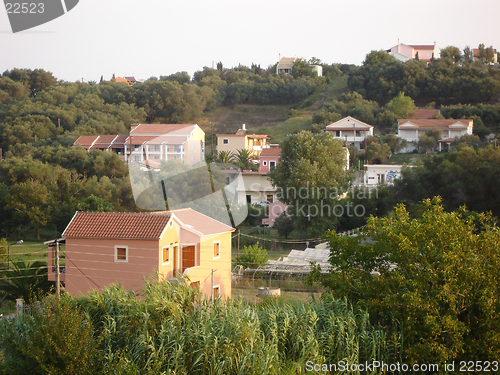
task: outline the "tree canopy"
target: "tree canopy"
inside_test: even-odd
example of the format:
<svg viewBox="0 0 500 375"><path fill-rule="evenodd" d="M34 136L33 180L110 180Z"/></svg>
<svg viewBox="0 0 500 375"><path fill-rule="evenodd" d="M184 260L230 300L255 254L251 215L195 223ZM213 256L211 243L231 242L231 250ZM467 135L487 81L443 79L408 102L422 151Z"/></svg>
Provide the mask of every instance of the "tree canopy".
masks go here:
<svg viewBox="0 0 500 375"><path fill-rule="evenodd" d="M340 195L346 191L349 177L346 167L346 149L342 146L342 142L335 139L328 133L313 134L303 131L299 133L287 136L280 146L282 150L279 163L270 173L270 180L277 189L277 198L291 207L286 212L294 217L302 226L309 229L310 233L321 234L325 228L335 225L337 221L335 210Z"/></svg>
<svg viewBox="0 0 500 375"><path fill-rule="evenodd" d="M347 297L352 301L366 307L379 323L386 327L397 326L401 328L405 345L404 359L412 362L443 363L454 359L495 360L500 352L500 341L497 330L500 324L500 303L497 297L500 291L500 233L489 214L475 214L461 208L455 212L445 212L439 198L423 201L425 209L420 217L412 219L404 206L400 204L392 214L385 218L370 217L366 226L358 236L339 236L332 230L326 236L332 251L331 257L332 271L322 281L336 297Z"/></svg>

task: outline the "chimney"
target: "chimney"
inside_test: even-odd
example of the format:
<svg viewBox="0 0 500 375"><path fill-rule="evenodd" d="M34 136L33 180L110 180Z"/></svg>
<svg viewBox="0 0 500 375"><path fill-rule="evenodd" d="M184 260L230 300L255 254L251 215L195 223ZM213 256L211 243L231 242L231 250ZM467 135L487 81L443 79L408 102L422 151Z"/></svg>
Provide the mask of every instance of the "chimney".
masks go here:
<svg viewBox="0 0 500 375"><path fill-rule="evenodd" d="M242 130L246 130L246 124L242 124Z"/></svg>

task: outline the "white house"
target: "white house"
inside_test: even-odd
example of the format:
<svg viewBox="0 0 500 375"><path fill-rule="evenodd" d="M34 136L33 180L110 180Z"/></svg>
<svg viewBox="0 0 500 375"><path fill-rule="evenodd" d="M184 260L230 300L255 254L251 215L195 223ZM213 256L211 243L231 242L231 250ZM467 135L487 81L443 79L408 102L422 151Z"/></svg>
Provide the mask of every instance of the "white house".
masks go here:
<svg viewBox="0 0 500 375"><path fill-rule="evenodd" d="M473 131L473 120L469 119L462 119L458 120L454 119L398 119L398 137L407 140L407 145L403 152L410 152L417 149L420 136L431 130L437 130L440 132L439 136L440 148L442 143L449 143L467 134L472 135Z"/></svg>
<svg viewBox="0 0 500 375"><path fill-rule="evenodd" d="M169 161L177 159L186 164L192 165L205 160L205 134L201 128L196 124L140 124L131 128L130 136L124 141L125 154L129 160L135 162L154 161L158 162L161 160Z"/></svg>
<svg viewBox="0 0 500 375"><path fill-rule="evenodd" d="M338 121L326 126L325 131L332 133L334 137L355 146L356 150L364 150L365 146L365 139L373 135L373 126L369 125L350 116L348 116Z"/></svg>
<svg viewBox="0 0 500 375"><path fill-rule="evenodd" d="M395 179L401 179L401 173L402 165L395 165L373 164L370 165L364 165L364 179L363 183L367 186L375 186L379 184L393 184Z"/></svg>

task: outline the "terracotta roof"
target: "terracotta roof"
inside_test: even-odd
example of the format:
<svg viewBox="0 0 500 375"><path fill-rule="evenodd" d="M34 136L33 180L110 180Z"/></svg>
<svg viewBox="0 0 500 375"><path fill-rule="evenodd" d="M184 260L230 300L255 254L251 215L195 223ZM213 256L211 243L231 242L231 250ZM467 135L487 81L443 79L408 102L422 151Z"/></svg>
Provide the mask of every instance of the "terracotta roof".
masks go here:
<svg viewBox="0 0 500 375"><path fill-rule="evenodd" d="M460 127L467 128L471 124L473 120L465 119L467 120L461 119L462 120L452 119L398 119L398 125L399 127L407 125L415 125L416 128L423 129L434 129L432 128L449 129L453 125L458 124L462 126Z"/></svg>
<svg viewBox="0 0 500 375"><path fill-rule="evenodd" d="M125 141L129 136L128 134L124 134L124 135L119 134L112 144L111 148L116 147L123 147L125 142Z"/></svg>
<svg viewBox="0 0 500 375"><path fill-rule="evenodd" d="M99 136L80 136L74 143L74 145L81 144L79 145L85 146L89 146L93 144Z"/></svg>
<svg viewBox="0 0 500 375"><path fill-rule="evenodd" d="M409 119L413 119L417 118L422 119L430 119L441 112L440 111L439 109L418 109L412 114L408 116Z"/></svg>
<svg viewBox="0 0 500 375"><path fill-rule="evenodd" d="M260 156L261 157L279 157L281 153L281 148L277 147L273 147L271 148L265 148L261 151Z"/></svg>
<svg viewBox="0 0 500 375"><path fill-rule="evenodd" d="M235 230L235 229L216 220L194 210L189 208L168 211L164 211L172 214L180 220L183 225L191 226L195 230L205 235L217 234Z"/></svg>
<svg viewBox="0 0 500 375"><path fill-rule="evenodd" d="M114 141L117 136L118 135L103 135L99 136L96 142L96 144L105 144L109 145L110 143Z"/></svg>
<svg viewBox="0 0 500 375"><path fill-rule="evenodd" d="M196 124L139 124L131 129L131 136L133 133L137 134L146 133L150 133L158 135L162 135L173 132L180 133L188 133L192 131L192 129L186 129L188 128L196 126Z"/></svg>
<svg viewBox="0 0 500 375"><path fill-rule="evenodd" d="M133 213L111 212L76 212L71 221L61 236L72 238L105 238L128 239L159 239L169 220L171 215L167 213Z"/></svg>

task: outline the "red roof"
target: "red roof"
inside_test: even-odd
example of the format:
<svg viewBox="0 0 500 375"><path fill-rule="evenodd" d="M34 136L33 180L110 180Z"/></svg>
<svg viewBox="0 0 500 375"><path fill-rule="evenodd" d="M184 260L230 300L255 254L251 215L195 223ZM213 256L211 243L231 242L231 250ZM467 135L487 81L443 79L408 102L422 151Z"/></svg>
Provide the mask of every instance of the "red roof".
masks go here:
<svg viewBox="0 0 500 375"><path fill-rule="evenodd" d="M205 215L188 208L168 211L136 213L112 212L76 212L71 221L61 236L68 238L96 238L119 239L159 239L172 216L175 216L183 224L185 229L191 229L203 235L217 234L235 230L233 228Z"/></svg>
<svg viewBox="0 0 500 375"><path fill-rule="evenodd" d="M265 148L261 151L260 156L261 157L279 157L281 154L281 148L277 147L272 147L270 148Z"/></svg>
<svg viewBox="0 0 500 375"><path fill-rule="evenodd" d="M409 119L413 119L417 118L422 119L430 119L439 114L441 110L437 109L418 109L412 114L408 116Z"/></svg>
<svg viewBox="0 0 500 375"><path fill-rule="evenodd" d="M171 217L169 213L133 213L111 212L76 212L73 218L61 236L72 238L98 238L131 239L159 239L163 231Z"/></svg>
<svg viewBox="0 0 500 375"><path fill-rule="evenodd" d="M81 144L79 145L85 146L89 146L93 144L99 136L80 136L74 143L74 145Z"/></svg>

